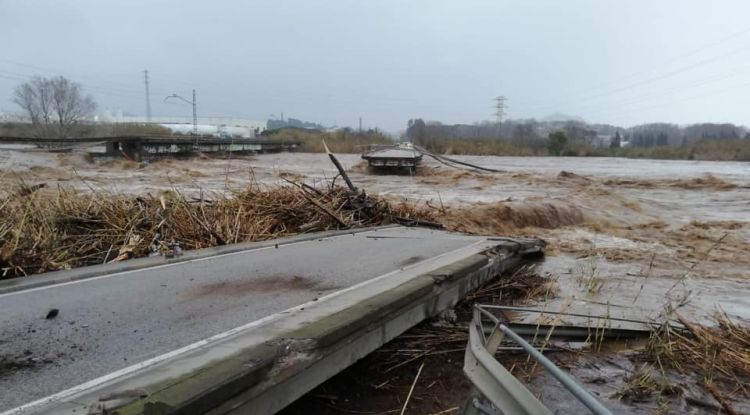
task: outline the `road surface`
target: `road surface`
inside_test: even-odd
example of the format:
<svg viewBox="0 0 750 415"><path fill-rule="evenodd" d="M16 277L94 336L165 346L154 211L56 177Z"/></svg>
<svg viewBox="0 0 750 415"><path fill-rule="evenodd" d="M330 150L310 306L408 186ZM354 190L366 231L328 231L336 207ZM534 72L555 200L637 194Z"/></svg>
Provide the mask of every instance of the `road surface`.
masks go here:
<svg viewBox="0 0 750 415"><path fill-rule="evenodd" d="M105 274L74 281L58 278L60 282L42 286L33 286L34 277L29 278L29 288L17 287L13 291L0 294L0 411L13 408L228 330L383 275L486 240L482 238L416 228L382 228L375 230L317 238L287 244L273 245L135 270ZM60 310L55 318L46 318L52 309Z"/></svg>

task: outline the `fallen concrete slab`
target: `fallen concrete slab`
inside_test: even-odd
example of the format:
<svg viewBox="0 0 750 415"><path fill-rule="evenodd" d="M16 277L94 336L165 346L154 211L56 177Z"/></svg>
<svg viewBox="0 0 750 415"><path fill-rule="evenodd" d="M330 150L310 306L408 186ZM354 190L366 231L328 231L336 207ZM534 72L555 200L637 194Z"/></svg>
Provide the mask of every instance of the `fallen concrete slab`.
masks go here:
<svg viewBox="0 0 750 415"><path fill-rule="evenodd" d="M425 318L452 306L471 290L521 260L523 256L541 253L541 244L535 240L477 237L419 228L389 227L344 234L327 234L227 249L193 253L194 258L156 265L103 267L100 273L64 272L16 283L0 295L0 338L3 356L28 362L0 375L0 407L6 414L47 413L123 413L274 413L341 370ZM55 318L45 319L52 308L60 310Z"/></svg>

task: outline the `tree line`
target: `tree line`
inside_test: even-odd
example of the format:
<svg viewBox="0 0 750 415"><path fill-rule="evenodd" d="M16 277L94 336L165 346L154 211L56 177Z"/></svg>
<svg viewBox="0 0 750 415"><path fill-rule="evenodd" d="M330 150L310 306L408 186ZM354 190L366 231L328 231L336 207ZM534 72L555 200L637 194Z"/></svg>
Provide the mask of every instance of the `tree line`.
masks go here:
<svg viewBox="0 0 750 415"><path fill-rule="evenodd" d="M667 123L650 123L627 128L606 124L591 124L575 120L560 121L512 120L500 122L483 122L470 125L466 124L445 125L439 122L432 122L421 119L410 119L407 125L406 136L412 141L428 147L434 144L435 140L454 139L466 139L471 138L504 140L512 144L533 147L547 147L552 143L558 147L563 134L566 142L576 142L597 147L619 147L628 145L638 147L673 146L685 146L692 142L709 139L749 139L750 135L746 127L727 123L703 123L684 126Z"/></svg>

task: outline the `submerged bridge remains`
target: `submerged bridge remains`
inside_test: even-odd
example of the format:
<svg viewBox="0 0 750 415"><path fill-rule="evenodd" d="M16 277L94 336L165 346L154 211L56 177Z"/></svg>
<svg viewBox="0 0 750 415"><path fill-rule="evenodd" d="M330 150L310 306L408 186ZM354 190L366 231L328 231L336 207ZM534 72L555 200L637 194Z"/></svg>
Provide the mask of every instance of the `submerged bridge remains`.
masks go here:
<svg viewBox="0 0 750 415"><path fill-rule="evenodd" d="M88 146L103 145L105 149L102 155L113 157L122 157L137 161L142 161L167 156L186 156L197 153L232 152L239 153L256 152L260 153L267 152L290 151L298 147L301 142L292 140L277 140L260 138L242 139L219 138L210 136L187 137L129 136L119 136L115 137L57 138L0 137L0 144L23 144L34 145L58 152L70 151L74 148Z"/></svg>

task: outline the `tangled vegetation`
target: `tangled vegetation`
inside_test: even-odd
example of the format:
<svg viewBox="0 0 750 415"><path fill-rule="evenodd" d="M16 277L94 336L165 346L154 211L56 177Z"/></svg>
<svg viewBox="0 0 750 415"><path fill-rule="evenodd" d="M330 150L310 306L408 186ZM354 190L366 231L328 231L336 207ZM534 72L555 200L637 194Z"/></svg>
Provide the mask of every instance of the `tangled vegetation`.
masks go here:
<svg viewBox="0 0 750 415"><path fill-rule="evenodd" d="M191 199L176 191L141 196L94 193L63 189L46 192L36 187L21 186L6 193L4 201L0 203L0 277L6 278L123 260L158 253L170 255L176 250L196 249L232 243L262 240L308 232L371 226L431 218L431 213L404 203L394 203L362 193L352 193L342 187L319 189L293 183L287 186L266 189L258 186L250 187L229 197L220 196Z"/></svg>
<svg viewBox="0 0 750 415"><path fill-rule="evenodd" d="M746 386L750 380L750 327L731 320L725 313L714 316L715 326L698 325L678 316L687 330L676 330L666 325L654 333L644 353L645 357L662 369L674 369L680 372L695 372L701 374L705 384L710 385L716 383L726 386L725 390L734 390L745 397L750 399L750 390Z"/></svg>

